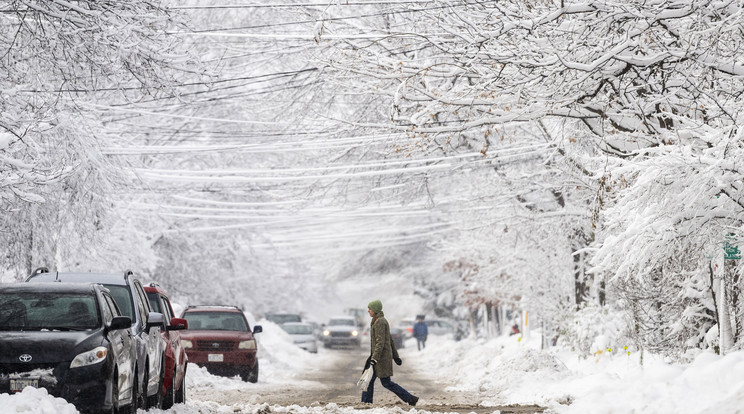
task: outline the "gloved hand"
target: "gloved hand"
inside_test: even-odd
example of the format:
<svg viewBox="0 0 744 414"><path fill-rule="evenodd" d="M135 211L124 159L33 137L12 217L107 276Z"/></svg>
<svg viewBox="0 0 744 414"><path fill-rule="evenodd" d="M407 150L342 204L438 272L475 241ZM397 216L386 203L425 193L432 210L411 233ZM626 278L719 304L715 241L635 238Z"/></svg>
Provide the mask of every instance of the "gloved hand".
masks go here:
<svg viewBox="0 0 744 414"><path fill-rule="evenodd" d="M394 358L394 362L399 366L402 365L402 359L398 357L399 358Z"/></svg>
<svg viewBox="0 0 744 414"><path fill-rule="evenodd" d="M367 369L371 366L371 356L369 356L366 360L364 366L363 371Z"/></svg>
<svg viewBox="0 0 744 414"><path fill-rule="evenodd" d="M377 363L377 361L373 359L370 360L370 365L373 366Z"/></svg>

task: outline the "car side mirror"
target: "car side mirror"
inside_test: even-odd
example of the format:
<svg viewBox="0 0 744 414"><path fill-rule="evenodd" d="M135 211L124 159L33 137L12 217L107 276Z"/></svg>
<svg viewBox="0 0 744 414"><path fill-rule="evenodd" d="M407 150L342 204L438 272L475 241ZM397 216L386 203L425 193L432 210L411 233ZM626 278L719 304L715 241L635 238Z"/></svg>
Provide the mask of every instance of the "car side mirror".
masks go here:
<svg viewBox="0 0 744 414"><path fill-rule="evenodd" d="M188 329L188 322L186 319L182 318L172 318L170 322L172 323L167 327L167 330L184 330Z"/></svg>
<svg viewBox="0 0 744 414"><path fill-rule="evenodd" d="M253 328L253 334L261 333L263 330L261 325L255 325Z"/></svg>
<svg viewBox="0 0 744 414"><path fill-rule="evenodd" d="M127 316L117 316L112 318L111 322L107 325L107 329L110 331L130 328L132 324L131 318Z"/></svg>
<svg viewBox="0 0 744 414"><path fill-rule="evenodd" d="M150 330L153 327L159 327L162 331L166 329L165 323L165 319L163 314L158 312L150 312L147 319L146 330Z"/></svg>

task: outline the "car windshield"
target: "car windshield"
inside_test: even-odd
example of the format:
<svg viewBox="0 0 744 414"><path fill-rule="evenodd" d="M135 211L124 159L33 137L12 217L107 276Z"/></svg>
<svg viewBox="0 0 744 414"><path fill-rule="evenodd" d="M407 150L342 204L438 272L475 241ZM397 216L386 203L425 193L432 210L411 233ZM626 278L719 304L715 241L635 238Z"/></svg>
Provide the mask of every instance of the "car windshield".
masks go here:
<svg viewBox="0 0 744 414"><path fill-rule="evenodd" d="M282 324L290 322L301 322L301 319L299 315L291 314L275 314L266 316L268 320L277 324Z"/></svg>
<svg viewBox="0 0 744 414"><path fill-rule="evenodd" d="M329 322L329 326L354 326L355 324L355 320L351 319L331 319Z"/></svg>
<svg viewBox="0 0 744 414"><path fill-rule="evenodd" d="M105 284L104 286L109 289L111 295L114 299L121 312L122 316L126 316L130 317L132 321L136 320L133 309L133 305L131 293L129 288L125 286L117 285L113 285Z"/></svg>
<svg viewBox="0 0 744 414"><path fill-rule="evenodd" d="M241 331L249 331L248 326L244 318L240 313L232 312L186 312L183 316L188 322L188 330L218 330Z"/></svg>
<svg viewBox="0 0 744 414"><path fill-rule="evenodd" d="M77 293L45 292L0 292L0 331L46 330L84 330L96 328L101 324L94 296Z"/></svg>
<svg viewBox="0 0 744 414"><path fill-rule="evenodd" d="M286 332L290 334L301 335L309 335L313 333L313 328L308 325L283 325L282 327Z"/></svg>

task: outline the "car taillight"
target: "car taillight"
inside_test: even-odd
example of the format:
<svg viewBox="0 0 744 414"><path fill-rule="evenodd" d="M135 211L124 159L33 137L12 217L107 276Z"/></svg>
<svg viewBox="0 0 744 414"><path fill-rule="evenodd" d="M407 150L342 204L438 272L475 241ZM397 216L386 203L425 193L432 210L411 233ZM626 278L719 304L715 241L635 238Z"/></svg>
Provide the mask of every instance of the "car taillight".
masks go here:
<svg viewBox="0 0 744 414"><path fill-rule="evenodd" d="M407 327L406 330L410 333L414 332L413 331L413 328L411 327Z"/></svg>

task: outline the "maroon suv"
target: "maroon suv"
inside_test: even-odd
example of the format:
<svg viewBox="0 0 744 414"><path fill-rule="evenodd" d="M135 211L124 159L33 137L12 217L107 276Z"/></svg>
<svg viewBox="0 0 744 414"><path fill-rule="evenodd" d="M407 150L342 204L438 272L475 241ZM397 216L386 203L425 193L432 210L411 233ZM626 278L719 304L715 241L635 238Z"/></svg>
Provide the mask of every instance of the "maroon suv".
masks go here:
<svg viewBox="0 0 744 414"><path fill-rule="evenodd" d="M181 343L181 330L188 328L187 320L174 317L173 309L169 298L165 291L156 283L152 283L144 288L153 311L163 313L165 320L165 330L161 330L161 335L164 342L165 356L163 387L161 391L163 398L162 409L169 409L176 403L184 403L186 391L185 377L188 359Z"/></svg>
<svg viewBox="0 0 744 414"><path fill-rule="evenodd" d="M259 367L257 356L257 343L254 335L262 331L262 327L258 325L254 326L252 331L243 312L238 307L220 306L189 306L181 316L188 321L189 329L181 333L181 340L190 362L205 367L213 374L229 376L238 375L244 380L255 383L258 379Z"/></svg>

